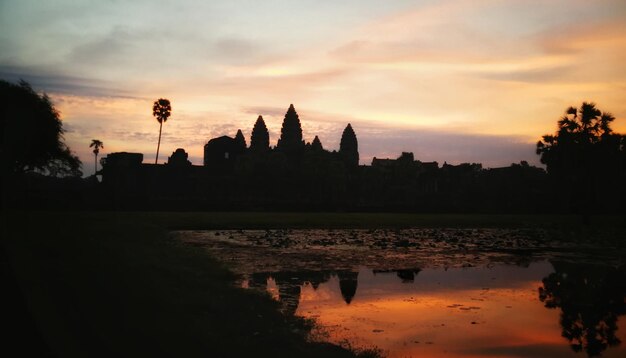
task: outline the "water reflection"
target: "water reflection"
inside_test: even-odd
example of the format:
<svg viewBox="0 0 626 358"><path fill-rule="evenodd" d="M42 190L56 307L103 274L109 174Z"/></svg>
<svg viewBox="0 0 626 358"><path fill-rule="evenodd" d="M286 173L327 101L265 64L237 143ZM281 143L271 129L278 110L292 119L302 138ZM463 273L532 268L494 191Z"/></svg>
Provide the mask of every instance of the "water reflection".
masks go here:
<svg viewBox="0 0 626 358"><path fill-rule="evenodd" d="M561 356L566 357L581 351L588 355L623 356L626 352L619 344L624 335L619 336L618 318L625 313L626 277L624 266L618 269L601 266L542 261L520 266L498 264L491 267L381 270L370 269L327 271L290 271L255 273L249 276L248 287L272 290L287 312L317 319L329 341L339 343L348 341L357 346L377 346L387 351L390 357L423 356ZM561 335L571 343L572 350L565 344Z"/></svg>
<svg viewBox="0 0 626 358"><path fill-rule="evenodd" d="M358 285L358 272L341 271L337 273L339 281L340 290L343 298L346 304L350 304L356 293Z"/></svg>
<svg viewBox="0 0 626 358"><path fill-rule="evenodd" d="M356 293L358 282L358 272L343 270L334 272L330 271L301 271L295 272L289 271L253 273L247 281L246 286L250 288L265 289L282 303L284 311L292 314L296 312L300 299L302 287L306 285L311 286L315 291L320 284L328 281L334 276L338 277L341 294L345 303L349 305Z"/></svg>
<svg viewBox="0 0 626 358"><path fill-rule="evenodd" d="M618 316L626 314L626 304L624 300L626 293L626 270L624 266L617 268L598 265L584 265L561 262L553 262L555 271L543 279L543 285L539 290L539 297L546 307L551 309L560 308L561 312L560 321L562 328L562 336L568 340L573 350L577 352L584 351L590 356L598 356L609 347L618 346L622 341L616 336Z"/></svg>
<svg viewBox="0 0 626 358"><path fill-rule="evenodd" d="M408 229L401 230L251 230L212 232L187 232L179 234L182 240L192 245L205 248L248 279L242 286L268 291L288 313L316 319L323 339L337 343L348 342L353 346L377 346L388 352L390 357L430 356L565 357L603 356L608 357L626 357L626 348L620 342L626 339L626 329L618 329L625 313L626 275L624 248L610 249L591 243L586 246L556 240L538 231L490 229Z"/></svg>
<svg viewBox="0 0 626 358"><path fill-rule="evenodd" d="M422 270L418 268L415 269L411 269L389 270L373 270L374 275L375 274L380 273L387 273L391 272L395 273L398 278L400 278L403 283L410 283L414 282L415 276L416 275Z"/></svg>

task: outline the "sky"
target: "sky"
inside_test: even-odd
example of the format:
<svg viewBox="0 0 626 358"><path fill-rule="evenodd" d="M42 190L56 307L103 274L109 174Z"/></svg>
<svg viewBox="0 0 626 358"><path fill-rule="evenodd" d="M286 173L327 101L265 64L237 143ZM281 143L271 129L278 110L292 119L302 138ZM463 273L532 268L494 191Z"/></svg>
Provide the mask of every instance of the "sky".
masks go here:
<svg viewBox="0 0 626 358"><path fill-rule="evenodd" d="M194 164L202 164L203 146L209 139L223 135L233 136L240 128L248 140L257 116L262 114L270 131L270 143L275 146L286 109L293 103L300 117L306 142L318 135L325 149L338 150L342 130L350 122L358 137L361 164L370 164L372 158L397 158L403 150L413 152L417 160L453 163L480 162L485 167L505 166L524 160L539 166L534 148L541 136L556 131L556 123L567 107L589 101L615 116L614 131L626 133L626 0L334 0L196 1L140 0L76 1L0 0L0 79L11 81L26 80L38 91L47 93L62 116L67 145L82 159L86 176L94 172L90 141L97 138L105 144L101 154L123 151L144 153L144 162L154 162L159 126L151 113L153 101L164 97L172 102L172 115L164 125L159 161L164 163L176 148L185 148Z"/></svg>

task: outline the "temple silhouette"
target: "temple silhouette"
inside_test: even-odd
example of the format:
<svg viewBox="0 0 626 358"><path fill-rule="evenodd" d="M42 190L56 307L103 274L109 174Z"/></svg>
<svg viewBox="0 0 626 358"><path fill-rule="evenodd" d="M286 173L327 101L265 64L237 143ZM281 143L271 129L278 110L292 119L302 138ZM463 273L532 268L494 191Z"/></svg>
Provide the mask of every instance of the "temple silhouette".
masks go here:
<svg viewBox="0 0 626 358"><path fill-rule="evenodd" d="M262 116L258 116L248 140L239 129L233 137L225 135L207 140L202 165L192 165L184 148L178 148L168 157L165 164L146 164L142 153L117 152L100 159L101 169L96 174L102 177L53 177L30 172L13 183L6 200L14 208L118 210L253 211L322 211L472 213L617 213L626 211L626 188L613 185L626 175L624 161L619 168L608 168L618 173L605 180L606 184L586 193L582 204L581 195L564 187L558 176L548 174L545 169L530 165L525 161L498 168L485 168L479 163L443 164L419 161L411 152L402 152L395 158L373 158L369 165L360 164L357 131L348 123L342 132L338 151L325 149L318 135L309 143L303 139L300 118L292 104L286 112L276 146L271 146L269 133Z"/></svg>
<svg viewBox="0 0 626 358"><path fill-rule="evenodd" d="M143 164L143 154L122 152L110 154L102 159L102 187L104 198L112 208L129 209L153 208L195 210L350 210L373 211L377 210L444 211L495 211L503 209L514 212L537 211L534 203L546 193L546 172L523 162L502 168L484 169L481 164L469 163L454 165L416 160L413 153L405 152L395 159L373 158L371 165L359 165L358 137L351 124L347 124L341 135L339 150L330 151L324 148L318 135L310 143L303 140L301 122L294 106L290 105L283 120L280 137L275 147L271 147L269 133L262 116L256 118L248 145L241 129L232 137L226 135L211 139L205 144L203 165L192 165L185 150L181 148L175 150L164 164Z"/></svg>

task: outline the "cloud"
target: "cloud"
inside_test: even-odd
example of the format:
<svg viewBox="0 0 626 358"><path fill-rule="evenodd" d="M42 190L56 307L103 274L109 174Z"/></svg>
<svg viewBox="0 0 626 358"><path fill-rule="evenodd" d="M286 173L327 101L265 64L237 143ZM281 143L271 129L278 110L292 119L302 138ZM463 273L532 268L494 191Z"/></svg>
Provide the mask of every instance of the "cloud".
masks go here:
<svg viewBox="0 0 626 358"><path fill-rule="evenodd" d="M78 95L89 97L139 98L135 93L117 86L116 83L90 78L72 76L63 74L58 71L42 68L0 64L0 78L13 82L16 82L22 79L28 82L37 91L41 90L48 93L52 93Z"/></svg>
<svg viewBox="0 0 626 358"><path fill-rule="evenodd" d="M419 72L463 75L500 81L504 79L526 82L544 82L563 79L564 75L574 72L579 73L591 65L590 58L596 59L595 69L602 67L614 70L626 57L626 27L624 7L617 2L608 1L601 6L591 8L581 1L568 2L567 9L559 9L563 2L540 5L544 10L560 14L547 18L531 14L536 11L535 6L521 2L486 1L479 4L470 1L444 2L378 19L362 27L347 41L329 51L329 56L337 61L349 63L362 69L396 71L402 73ZM602 51L603 58L592 51Z"/></svg>
<svg viewBox="0 0 626 358"><path fill-rule="evenodd" d="M247 92L267 92L271 91L275 94L289 98L290 93L292 97L294 92L299 93L315 87L319 85L323 85L339 79L350 72L349 68L340 67L324 68L309 68L297 66L292 67L277 65L278 66L269 65L252 69L250 72L246 72L236 75L222 77L213 83L214 88L218 89L223 93L229 93L242 91Z"/></svg>
<svg viewBox="0 0 626 358"><path fill-rule="evenodd" d="M14 81L24 77L38 90L49 92L69 128L67 136L89 158L88 141L98 137L106 143L106 150L137 150L153 156L159 130L150 112L153 99L165 97L173 101L174 115L164 128L163 153L170 153L177 147L185 147L192 158L202 158L202 145L211 137L234 134L241 127L247 139L258 114L264 115L274 145L289 103L293 103L301 117L305 141L319 135L325 148L338 149L342 129L351 122L361 143L361 161L368 164L373 156L397 158L401 151L413 151L418 159L454 162L482 162L490 167L535 158L533 137L551 131L563 110L584 100L595 100L602 109L616 113L615 130L625 129L626 62L626 6L622 0L594 2L579 0L532 1L520 0L453 0L397 1L352 0L343 2L234 1L193 3L152 1L79 3L61 0L33 7L28 1L5 3L0 14L0 76Z"/></svg>
<svg viewBox="0 0 626 358"><path fill-rule="evenodd" d="M247 64L257 62L261 56L265 52L263 46L261 43L248 40L241 38L231 37L229 38L223 38L216 41L214 45L214 56L230 65L237 64Z"/></svg>
<svg viewBox="0 0 626 358"><path fill-rule="evenodd" d="M441 165L445 161L452 164L467 162L478 162L487 167L507 166L514 162L525 160L538 166L538 159L534 152L534 138L511 135L502 136L475 134L428 128L409 128L399 129L394 126L332 112L315 111L295 104L301 120L304 140L311 141L317 134L327 150L338 150L342 131L348 123L352 124L358 138L361 163L369 165L373 157L384 158L396 158L404 151L414 152L416 159L424 161L438 161ZM183 115L168 121L164 127L162 139L162 153L168 153L181 146L189 153L191 158L202 158L203 145L210 139L224 135L234 136L237 130L241 129L249 145L251 131L258 113L264 114L270 134L271 144L275 145L280 133L280 127L288 105L280 107L241 107L241 116L230 116L231 120L216 120L230 117L225 113L214 113L215 120L207 120L202 115ZM82 149L85 138L99 138L107 143L107 149L113 151L142 151L149 162L154 150L158 131L156 122L146 113L140 121L129 121L121 118L114 123L100 120L91 122L70 120L72 147ZM85 107L80 101L67 108L72 113L72 107ZM84 149L83 160L90 157L90 152ZM100 107L96 103L93 107L108 112L107 107ZM133 105L127 99L120 107ZM202 160L193 159L194 164L201 164Z"/></svg>
<svg viewBox="0 0 626 358"><path fill-rule="evenodd" d="M83 66L96 67L102 67L104 64L109 66L114 65L112 69L126 65L134 37L126 30L120 27L116 27L111 32L106 35L86 43L80 44L72 49L68 57L69 62Z"/></svg>
<svg viewBox="0 0 626 358"><path fill-rule="evenodd" d="M304 140L311 141L316 134L327 150L338 150L342 131L348 123L352 124L358 138L361 163L369 165L373 157L384 158L396 158L404 151L414 152L416 159L424 161L438 161L441 165L445 161L452 164L468 162L481 163L486 167L496 167L505 166L525 160L534 165L540 165L535 149L536 138L520 135L489 135L423 127L399 129L391 125L330 112L323 112L300 107L295 104L303 127ZM271 113L281 119L276 123L281 123L286 108L243 108L250 113ZM278 138L272 135L271 140L273 144ZM281 132L278 127L277 135ZM253 123L251 119L250 129Z"/></svg>
<svg viewBox="0 0 626 358"><path fill-rule="evenodd" d="M254 115L271 116L275 116L277 117L282 116L286 113L287 109L283 107L256 106L251 107L244 107L240 110L244 113Z"/></svg>
<svg viewBox="0 0 626 358"><path fill-rule="evenodd" d="M330 56L342 61L366 63L464 63L473 62L480 63L492 61L497 58L516 56L524 53L525 49L517 43L501 40L517 35L505 33L499 29L490 29L496 27L481 17L479 25L473 18L478 14L494 6L499 6L498 1L484 1L477 4L475 1L443 1L384 17L378 18L363 26L345 43L329 51Z"/></svg>
<svg viewBox="0 0 626 358"><path fill-rule="evenodd" d="M424 161L436 161L442 164L446 162L450 164L468 163L482 163L484 167L498 167L505 166L525 160L532 164L539 165L538 159L534 151L533 139L520 136L490 135L471 134L432 130L385 130L364 128L360 129L358 125L353 125L357 133L362 164L368 164L372 157L385 158L396 158L404 151L413 152L416 159Z"/></svg>
<svg viewBox="0 0 626 358"><path fill-rule="evenodd" d="M575 55L590 49L606 47L621 48L626 42L626 25L623 18L624 12L621 17L615 18L593 18L581 23L569 23L554 27L544 31L539 32L529 37L545 54L565 55Z"/></svg>
<svg viewBox="0 0 626 358"><path fill-rule="evenodd" d="M572 81L571 75L576 72L576 67L572 65L567 65L563 66L558 66L542 68L511 70L499 71L500 72L493 71L475 72L476 75L483 78L498 81L507 81L531 83L552 83L568 81Z"/></svg>

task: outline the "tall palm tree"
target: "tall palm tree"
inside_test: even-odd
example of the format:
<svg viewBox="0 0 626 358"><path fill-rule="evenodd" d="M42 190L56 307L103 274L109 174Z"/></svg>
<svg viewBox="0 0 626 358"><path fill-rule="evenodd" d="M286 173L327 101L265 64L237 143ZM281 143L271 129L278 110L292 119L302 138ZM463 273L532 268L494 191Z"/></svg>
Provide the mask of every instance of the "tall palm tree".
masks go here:
<svg viewBox="0 0 626 358"><path fill-rule="evenodd" d="M155 164L159 163L158 162L158 158L160 146L162 127L163 122L166 122L171 113L171 109L170 100L161 98L154 102L153 109L153 115L157 120L160 124L159 135Z"/></svg>
<svg viewBox="0 0 626 358"><path fill-rule="evenodd" d="M93 147L93 152L95 156L95 167L94 176L97 171L97 159L100 149L100 148L104 148L103 143L103 142L97 139L92 139L92 141L90 145L90 148Z"/></svg>

